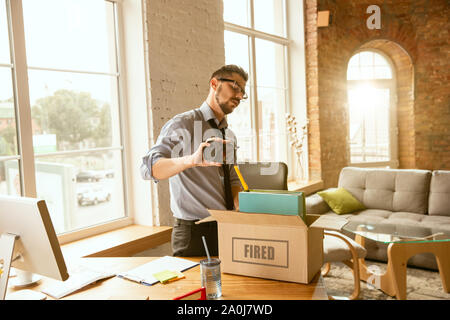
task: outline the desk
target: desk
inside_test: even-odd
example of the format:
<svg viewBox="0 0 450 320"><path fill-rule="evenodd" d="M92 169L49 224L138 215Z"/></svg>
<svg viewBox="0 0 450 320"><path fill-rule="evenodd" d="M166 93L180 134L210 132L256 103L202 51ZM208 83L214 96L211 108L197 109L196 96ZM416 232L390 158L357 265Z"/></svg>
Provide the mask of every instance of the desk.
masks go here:
<svg viewBox="0 0 450 320"><path fill-rule="evenodd" d="M222 273L222 290L224 296L220 299L230 300L327 300L328 298L323 279L319 272L310 284L301 284L234 275ZM170 300L177 296L187 293L200 287L200 267L197 266L184 272L186 278L164 285L159 283L152 286L146 286L131 281L116 277L100 281L63 298L64 299L87 300L126 299L132 299L137 300L149 298L151 300ZM126 271L157 258L158 257L119 257L117 258L81 258L75 262L82 265L108 269L114 272ZM37 285L26 288L38 291L46 284L56 280L44 278ZM198 261L204 258L187 258L193 261ZM9 288L8 294L17 290Z"/></svg>

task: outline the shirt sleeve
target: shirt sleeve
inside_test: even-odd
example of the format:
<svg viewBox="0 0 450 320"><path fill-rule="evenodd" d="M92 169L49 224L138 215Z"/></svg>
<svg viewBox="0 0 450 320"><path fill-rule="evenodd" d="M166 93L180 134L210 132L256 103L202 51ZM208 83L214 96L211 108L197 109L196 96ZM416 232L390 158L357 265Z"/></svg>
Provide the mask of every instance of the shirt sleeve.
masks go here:
<svg viewBox="0 0 450 320"><path fill-rule="evenodd" d="M191 153L190 146L191 146L190 142L191 136L189 132L184 126L182 121L170 119L163 127L156 142L142 159L142 163L140 169L141 175L144 180L152 180L156 183L160 181L154 177L152 171L152 167L156 162L162 158L172 158L187 155ZM186 143L180 143L184 141ZM187 148L183 146L189 146Z"/></svg>

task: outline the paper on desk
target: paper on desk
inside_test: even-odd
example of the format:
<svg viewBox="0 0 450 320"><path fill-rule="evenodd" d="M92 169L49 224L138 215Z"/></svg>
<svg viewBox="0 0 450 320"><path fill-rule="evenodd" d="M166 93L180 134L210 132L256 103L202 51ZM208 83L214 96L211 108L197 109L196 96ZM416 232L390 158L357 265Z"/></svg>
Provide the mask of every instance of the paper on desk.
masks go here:
<svg viewBox="0 0 450 320"><path fill-rule="evenodd" d="M117 274L117 276L133 281L148 285L152 285L160 281L154 277L154 274L167 270L178 272L182 272L195 266L199 264L198 262L193 262L188 260L175 257L168 256L164 256L135 268L128 271Z"/></svg>
<svg viewBox="0 0 450 320"><path fill-rule="evenodd" d="M82 266L77 266L70 270L69 271L69 278L65 281L55 281L51 284L47 285L39 291L44 293L57 299L61 298L87 286L97 281L115 276L115 274L111 272L103 270L99 270Z"/></svg>

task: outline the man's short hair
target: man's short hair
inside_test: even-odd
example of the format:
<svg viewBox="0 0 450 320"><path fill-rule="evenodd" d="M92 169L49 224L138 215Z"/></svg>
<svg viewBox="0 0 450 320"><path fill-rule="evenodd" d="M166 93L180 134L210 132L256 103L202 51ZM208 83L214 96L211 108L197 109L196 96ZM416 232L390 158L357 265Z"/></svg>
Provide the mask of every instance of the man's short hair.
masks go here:
<svg viewBox="0 0 450 320"><path fill-rule="evenodd" d="M242 68L241 67L236 65L230 64L231 65L226 65L215 71L211 76L210 80L214 78L218 79L221 78L228 76L232 76L232 73L236 73L240 75L247 83L248 79L248 75L246 71Z"/></svg>

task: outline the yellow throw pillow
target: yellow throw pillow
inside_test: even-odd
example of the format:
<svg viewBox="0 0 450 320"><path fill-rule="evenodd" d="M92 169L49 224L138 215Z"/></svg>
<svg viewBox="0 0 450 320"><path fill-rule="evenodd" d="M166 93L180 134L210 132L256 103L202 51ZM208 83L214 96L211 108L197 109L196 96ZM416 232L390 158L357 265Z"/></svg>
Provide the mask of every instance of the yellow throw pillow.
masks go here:
<svg viewBox="0 0 450 320"><path fill-rule="evenodd" d="M359 201L348 191L344 188L341 188L325 190L326 191L317 192L334 212L338 214L345 214L353 212L358 210L362 210L366 209L364 205Z"/></svg>

